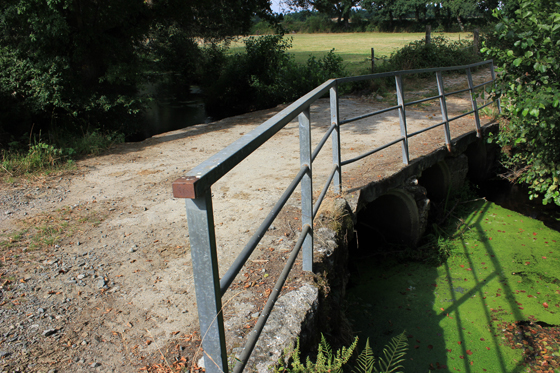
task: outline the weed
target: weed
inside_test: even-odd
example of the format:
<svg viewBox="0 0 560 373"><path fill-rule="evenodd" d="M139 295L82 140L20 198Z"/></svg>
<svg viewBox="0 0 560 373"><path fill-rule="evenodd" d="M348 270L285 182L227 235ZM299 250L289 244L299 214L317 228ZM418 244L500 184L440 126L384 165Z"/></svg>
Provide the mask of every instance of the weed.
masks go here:
<svg viewBox="0 0 560 373"><path fill-rule="evenodd" d="M117 132L100 133L97 129L91 132L87 131L80 136L67 133L51 133L49 141L42 139L40 132L37 136L30 136L28 146L23 145L26 137L22 137L21 141L13 141L9 144L9 148L1 150L1 163L0 176L4 176L7 183L14 182L16 177L36 173L48 173L65 170L74 166L74 159L79 156L91 154L95 155L114 144L124 142L124 135Z"/></svg>
<svg viewBox="0 0 560 373"><path fill-rule="evenodd" d="M27 247L28 249L33 250L49 248L61 243L64 239L69 238L85 225L92 227L98 226L104 220L105 216L94 210L82 205L75 208L69 207L64 207L52 213L43 213L31 218L20 221L19 225L23 226L22 230L0 236L0 249L4 250Z"/></svg>

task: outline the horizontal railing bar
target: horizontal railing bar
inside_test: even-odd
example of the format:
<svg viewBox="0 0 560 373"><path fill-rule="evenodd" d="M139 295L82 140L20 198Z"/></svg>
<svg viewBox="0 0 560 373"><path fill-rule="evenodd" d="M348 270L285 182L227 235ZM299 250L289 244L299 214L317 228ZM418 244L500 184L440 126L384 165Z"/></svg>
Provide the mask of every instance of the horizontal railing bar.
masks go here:
<svg viewBox="0 0 560 373"><path fill-rule="evenodd" d="M405 103L405 106L413 105L416 104L431 100L439 99L440 98L439 94L438 96L434 96L427 98L425 98L420 100L408 102Z"/></svg>
<svg viewBox="0 0 560 373"><path fill-rule="evenodd" d="M451 92L446 92L445 95L446 97L449 96L457 94L471 90L469 89L471 88L466 88L464 89Z"/></svg>
<svg viewBox="0 0 560 373"><path fill-rule="evenodd" d="M234 368L234 373L241 373L245 367L262 331L267 320L278 297L301 248L304 240L311 230L311 226L306 223L303 228L298 240L287 261L285 266L276 283L262 311L256 324L249 337L239 358L239 361Z"/></svg>
<svg viewBox="0 0 560 373"><path fill-rule="evenodd" d="M329 90L337 82L332 78L300 98L280 112L253 130L197 166L186 174L186 178L195 178L194 187L194 192L195 196L201 195L207 189L264 143L287 124L299 115L303 110L311 105L315 101L329 91Z"/></svg>
<svg viewBox="0 0 560 373"><path fill-rule="evenodd" d="M492 100L494 101L491 101L487 103L482 106L478 107L478 111L479 111L484 108L494 103L496 103L496 101Z"/></svg>
<svg viewBox="0 0 560 373"><path fill-rule="evenodd" d="M333 167L331 172L324 187L315 204L313 208L313 217L314 219L322 202L328 190L336 171L337 171L338 167L336 164Z"/></svg>
<svg viewBox="0 0 560 373"><path fill-rule="evenodd" d="M220 288L222 296L223 296L258 244L263 237L265 233L299 184L303 177L310 168L307 166L303 166L282 195L270 212L233 263L220 281Z"/></svg>
<svg viewBox="0 0 560 373"><path fill-rule="evenodd" d="M491 83L494 83L494 81L489 81L473 86L473 90L475 90L476 89L484 86Z"/></svg>
<svg viewBox="0 0 560 373"><path fill-rule="evenodd" d="M404 140L404 137L402 137L398 139L390 142L369 152L363 154L357 157L341 162L341 166L343 166L354 162L364 158L368 156L384 149L394 144Z"/></svg>
<svg viewBox="0 0 560 373"><path fill-rule="evenodd" d="M449 119L449 122L459 119L470 114L474 113L474 110L471 110L471 111L464 113Z"/></svg>
<svg viewBox="0 0 560 373"><path fill-rule="evenodd" d="M400 105L396 105L398 106L395 106L384 109L374 112L366 114L346 120L340 121L340 125L342 125L351 122L367 118L371 116L372 116L384 113L390 111L395 110L400 108Z"/></svg>
<svg viewBox="0 0 560 373"><path fill-rule="evenodd" d="M332 132L336 127L336 124L332 124L330 128L327 131L314 151L311 158L311 162L313 162L324 145L328 139Z"/></svg>
<svg viewBox="0 0 560 373"><path fill-rule="evenodd" d="M493 59L484 61L468 65L460 66L456 66L440 68L432 68L412 70L404 70L393 72L381 73L350 77L341 78L337 79L338 84L347 83L352 82L379 78L390 77L400 75L406 75L424 73L443 71L463 70L480 66L492 63Z"/></svg>
<svg viewBox="0 0 560 373"><path fill-rule="evenodd" d="M436 124L418 131L408 134L408 138L410 138L414 136L432 129L440 126L444 124L445 124L445 122L441 122L437 124Z"/></svg>

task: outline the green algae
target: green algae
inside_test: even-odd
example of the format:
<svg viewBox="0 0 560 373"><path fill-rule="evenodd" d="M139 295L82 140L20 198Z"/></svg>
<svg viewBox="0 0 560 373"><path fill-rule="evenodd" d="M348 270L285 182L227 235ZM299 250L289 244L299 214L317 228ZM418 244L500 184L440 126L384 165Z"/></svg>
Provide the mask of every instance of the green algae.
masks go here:
<svg viewBox="0 0 560 373"><path fill-rule="evenodd" d="M491 203L482 201L470 204L462 217L464 224L461 234L450 239L451 255L446 263L436 268L419 263L393 264L362 260L358 265L359 283L348 291L349 308L347 312L363 342L368 336L375 352L380 355L384 344L392 337L406 329L410 347L404 365L407 373L435 370L454 372L525 372L523 349L513 349L506 341L503 328L510 322L533 319L555 325L560 324L560 253L558 249L560 233L549 229L540 222L505 209Z"/></svg>

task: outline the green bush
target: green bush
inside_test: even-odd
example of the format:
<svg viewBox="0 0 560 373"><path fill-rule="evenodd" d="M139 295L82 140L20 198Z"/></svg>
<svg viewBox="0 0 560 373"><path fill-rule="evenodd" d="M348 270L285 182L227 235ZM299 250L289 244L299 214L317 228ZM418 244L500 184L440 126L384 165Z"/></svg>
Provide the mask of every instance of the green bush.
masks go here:
<svg viewBox="0 0 560 373"><path fill-rule="evenodd" d="M204 49L200 84L204 94L207 110L213 117L222 117L234 115L250 111L273 107L277 104L294 100L305 94L328 79L345 75L341 57L337 56L333 51L321 58L310 57L305 64L297 64L292 56L287 52L291 46L291 39L286 39L279 35L270 35L259 37L251 37L245 40L246 53L238 53L231 56L227 54L227 49L213 45Z"/></svg>
<svg viewBox="0 0 560 373"><path fill-rule="evenodd" d="M265 35L274 34L275 30L273 26L268 22L263 20L260 20L252 26L251 30L251 34L256 35Z"/></svg>
<svg viewBox="0 0 560 373"><path fill-rule="evenodd" d="M84 4L80 9L70 0L50 2L7 0L0 3L0 94L2 98L8 97L9 109L0 108L0 115L4 121L0 122L0 147L6 147L12 136L18 137L33 128L47 132L58 127L72 132L83 124L102 129L123 129L124 123L130 123L142 107L142 101L136 97L136 84L143 79L143 58L139 52L143 47L146 33L149 29L149 20L144 20L150 9L146 5L129 1L113 5L109 10L90 4Z"/></svg>
<svg viewBox="0 0 560 373"><path fill-rule="evenodd" d="M464 65L476 62L480 60L479 56L473 53L472 42L467 40L457 41L451 41L443 36L436 36L431 39L431 44L426 44L424 39L412 42L392 54L388 62L388 66L394 71L399 70L407 70L428 68L435 67L443 67Z"/></svg>
<svg viewBox="0 0 560 373"><path fill-rule="evenodd" d="M501 22L496 27L496 33L499 40L498 45L484 47L483 50L489 57L494 58L499 68L497 87L494 92L497 96L501 97L504 114L508 119L507 125L503 126L499 134L492 140L504 148L502 162L510 171L510 179L529 185L531 198L543 197L543 204L553 202L560 206L560 148L558 144L560 137L560 2L552 0L522 0L514 17L510 18L499 11L494 12Z"/></svg>

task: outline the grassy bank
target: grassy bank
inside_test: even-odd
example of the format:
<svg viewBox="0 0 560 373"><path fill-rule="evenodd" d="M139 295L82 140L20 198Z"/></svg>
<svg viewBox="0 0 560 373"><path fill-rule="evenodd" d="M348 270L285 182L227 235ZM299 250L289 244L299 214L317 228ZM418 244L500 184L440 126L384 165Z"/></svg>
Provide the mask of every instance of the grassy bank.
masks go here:
<svg viewBox="0 0 560 373"><path fill-rule="evenodd" d="M348 312L363 342L369 337L374 346L373 351L380 351L389 338L406 330L409 343L409 349L404 366L407 373L434 370L472 372L556 372L560 362L558 339L550 338L559 329L541 328L537 325L558 325L560 321L560 281L558 277L560 233L549 229L540 222L484 201L471 203L463 214L453 219L462 226L445 244L451 255L446 263L438 267L415 263L403 264L380 262L378 257L372 260L361 260L358 264L359 281L349 292L350 305Z"/></svg>

